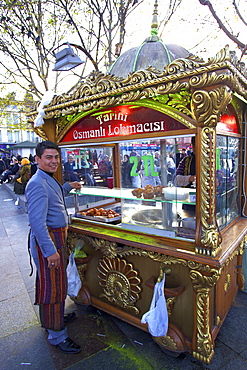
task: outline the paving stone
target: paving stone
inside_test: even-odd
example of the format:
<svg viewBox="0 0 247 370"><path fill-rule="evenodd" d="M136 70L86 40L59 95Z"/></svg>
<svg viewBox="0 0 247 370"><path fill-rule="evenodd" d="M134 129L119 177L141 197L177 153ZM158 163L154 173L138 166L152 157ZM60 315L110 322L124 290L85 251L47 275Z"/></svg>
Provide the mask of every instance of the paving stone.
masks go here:
<svg viewBox="0 0 247 370"><path fill-rule="evenodd" d="M56 370L51 357L46 355L49 351L47 341L43 331L37 326L35 326L18 332L0 339L1 353L1 365L0 366L1 370L11 370L30 369L39 370L43 369L48 370Z"/></svg>
<svg viewBox="0 0 247 370"><path fill-rule="evenodd" d="M80 306L68 297L66 301L66 312L76 311L77 319L68 325L68 333L71 338L83 346L80 354L71 356L63 354L47 342L47 335L40 325L38 317L38 306L33 305L35 292L34 288L35 276L29 277L30 270L27 250L28 218L25 210L16 206L12 200L3 201L10 198L10 194L0 186L0 200L1 204L0 223L0 322L1 370L33 369L60 370L66 369L75 370L91 369L98 370L196 370L207 369L214 370L247 369L247 294L239 292L215 341L215 354L209 366L195 359L188 353L183 353L177 357L171 357L157 345L149 334L135 327L91 306Z"/></svg>
<svg viewBox="0 0 247 370"><path fill-rule="evenodd" d="M4 337L10 335L39 324L37 317L34 311L28 294L20 294L20 295L4 300L0 300L0 317L2 318L0 322L0 337Z"/></svg>

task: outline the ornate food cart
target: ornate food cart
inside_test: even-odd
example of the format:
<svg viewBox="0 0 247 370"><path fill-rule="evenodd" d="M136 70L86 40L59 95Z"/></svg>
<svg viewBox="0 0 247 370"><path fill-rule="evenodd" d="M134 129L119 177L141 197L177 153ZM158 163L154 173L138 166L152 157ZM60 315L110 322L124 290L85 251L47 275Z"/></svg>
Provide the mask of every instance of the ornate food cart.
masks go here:
<svg viewBox="0 0 247 370"><path fill-rule="evenodd" d="M44 125L34 129L42 138L55 141L61 148L64 161L70 152L74 155L77 174L82 170L82 156L86 156L88 165L93 153L108 155L112 164L112 177L102 186L97 168L98 160L92 161L95 186L88 186L85 180L81 191L75 194L75 208L69 228L69 242L72 247L81 246L87 257L77 260L83 285L75 301L81 304L90 304L146 331L148 327L140 322L142 315L148 311L157 279L166 274L165 294L169 317L169 328L166 336L153 338L162 348L179 353L188 351L196 358L209 364L214 354L214 342L238 290L243 288L241 264L247 229L246 208L246 151L246 115L247 84L245 67L236 58L235 54L225 48L206 62L194 56L175 60L169 64L160 72L152 68L131 73L125 78L94 72L70 94L57 95L45 109ZM182 188L176 186L176 175L169 177L166 165L168 156L185 145L189 147L193 136L196 142L196 187ZM130 156L132 181L139 179L139 174L152 180L158 176L160 183L147 192L134 181L128 186L123 184L123 159L126 154ZM115 212L111 217L97 213L101 209ZM160 152L160 165L155 164L153 153ZM29 120L33 123L38 111L29 114ZM189 224L184 223L186 215L196 221ZM183 205L192 206L188 214ZM138 172L138 157L143 165ZM62 181L62 167L58 177Z"/></svg>

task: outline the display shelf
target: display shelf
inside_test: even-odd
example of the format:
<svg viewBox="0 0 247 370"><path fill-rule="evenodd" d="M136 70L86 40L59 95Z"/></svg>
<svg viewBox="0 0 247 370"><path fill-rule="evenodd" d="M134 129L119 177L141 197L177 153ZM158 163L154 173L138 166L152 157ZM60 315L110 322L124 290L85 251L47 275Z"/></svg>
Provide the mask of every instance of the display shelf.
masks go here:
<svg viewBox="0 0 247 370"><path fill-rule="evenodd" d="M138 198L132 194L132 190L135 190L130 188L126 189L114 188L111 189L103 187L89 187L83 186L80 190L72 189L70 193L80 195L90 195L102 197L121 199L139 201L151 202L174 203L178 203L195 205L197 203L189 200L195 200L196 194L196 189L188 189L188 199L177 199L175 195L173 199L166 199L162 197L156 197L149 199L143 198L145 197ZM176 188L179 190L182 188ZM193 197L190 195L193 194Z"/></svg>

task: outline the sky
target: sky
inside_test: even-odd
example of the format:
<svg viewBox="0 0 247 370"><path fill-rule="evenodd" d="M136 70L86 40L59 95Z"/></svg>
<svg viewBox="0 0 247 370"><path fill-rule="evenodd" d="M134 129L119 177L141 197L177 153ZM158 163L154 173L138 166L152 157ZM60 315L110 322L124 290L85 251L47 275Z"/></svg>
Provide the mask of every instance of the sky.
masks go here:
<svg viewBox="0 0 247 370"><path fill-rule="evenodd" d="M236 46L218 27L211 15L207 6L202 6L198 0L182 0L181 5L171 19L165 28L160 27L159 31L159 35L165 44L173 43L182 46L194 54L206 59L213 56L228 44L231 50L235 50ZM150 1L144 0L144 3L140 5L138 17L134 14L129 18L127 26L127 36L123 51L125 51L132 47L140 45L150 34L151 25L154 6L154 1ZM224 23L234 28L235 33L241 32L239 37L243 43L246 38L246 27L236 20L235 16L231 9L232 0L211 0L212 3L215 7L217 13L220 17L224 17ZM158 20L160 23L167 8L163 5L167 2L163 0L158 0ZM240 2L247 11L247 0L241 0Z"/></svg>

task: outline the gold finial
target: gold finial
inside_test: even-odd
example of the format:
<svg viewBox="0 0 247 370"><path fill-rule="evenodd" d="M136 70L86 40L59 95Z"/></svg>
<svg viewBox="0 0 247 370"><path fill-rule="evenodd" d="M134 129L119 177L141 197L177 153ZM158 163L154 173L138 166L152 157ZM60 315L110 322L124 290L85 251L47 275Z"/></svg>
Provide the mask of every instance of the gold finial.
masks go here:
<svg viewBox="0 0 247 370"><path fill-rule="evenodd" d="M158 33L158 0L155 0L154 6L153 17L151 27L151 35L157 35Z"/></svg>

